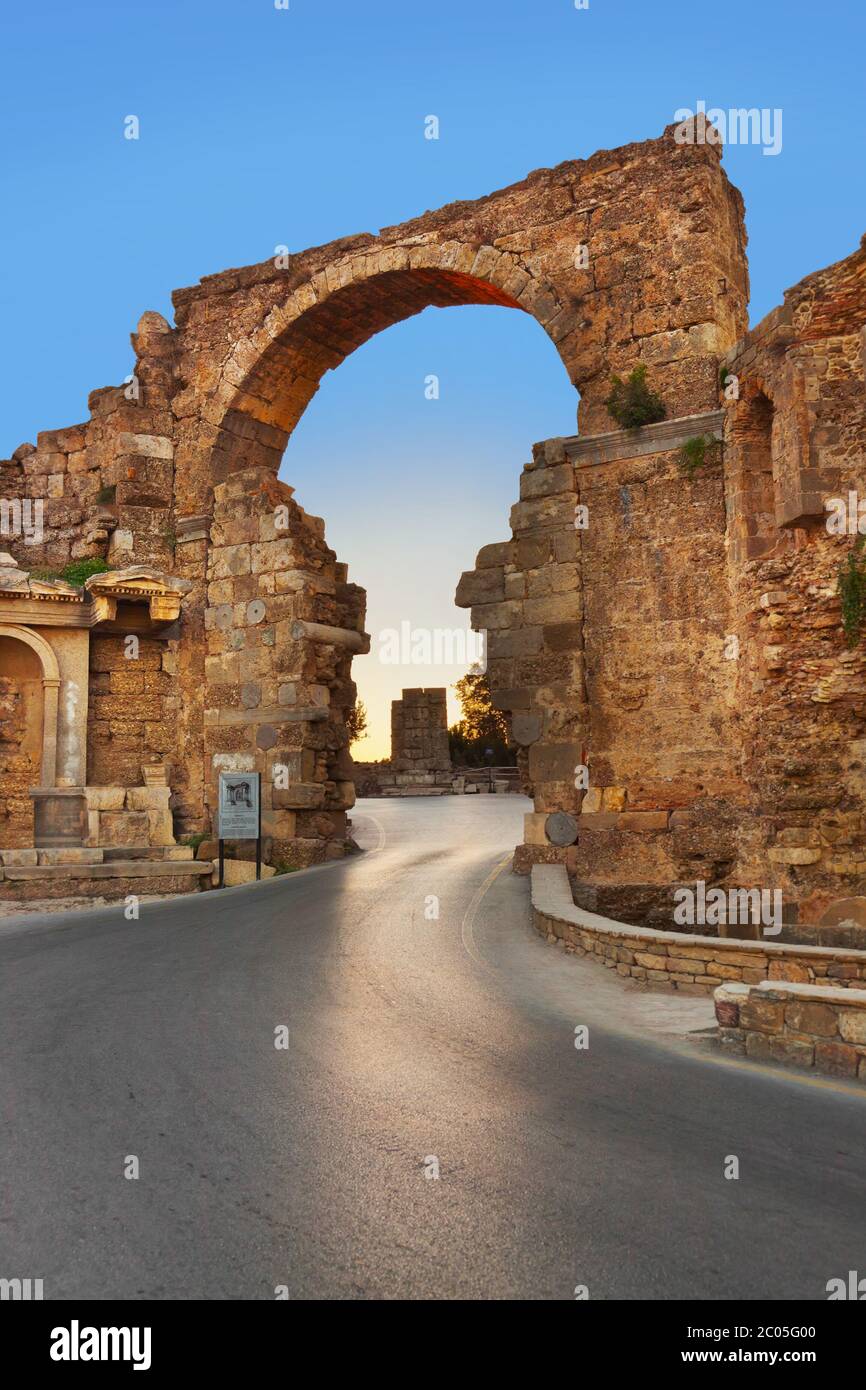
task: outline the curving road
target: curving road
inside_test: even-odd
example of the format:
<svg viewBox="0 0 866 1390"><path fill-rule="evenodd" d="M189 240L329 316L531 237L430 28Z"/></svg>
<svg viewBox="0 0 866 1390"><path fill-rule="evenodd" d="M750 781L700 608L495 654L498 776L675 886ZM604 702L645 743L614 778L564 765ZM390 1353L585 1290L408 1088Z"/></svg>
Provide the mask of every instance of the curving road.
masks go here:
<svg viewBox="0 0 866 1390"><path fill-rule="evenodd" d="M632 991L599 967L550 948L529 927L527 881L497 868L520 835L525 802L515 796L360 802L353 818L365 855L304 874L145 907L137 924L114 908L56 918L31 918L0 928L0 1277L44 1278L46 1298L269 1299L279 1285L297 1298L570 1299L582 1284L594 1299L824 1299L826 1280L863 1266L866 1231L866 1095L849 1086L726 1060L689 1032L707 1027L707 1004ZM589 1049L574 1049L574 1028L589 1025ZM739 1180L723 1176L728 1155L739 1157ZM128 1155L139 1159L138 1180L123 1177ZM281 1024L289 1028L288 1050L273 1045Z"/></svg>

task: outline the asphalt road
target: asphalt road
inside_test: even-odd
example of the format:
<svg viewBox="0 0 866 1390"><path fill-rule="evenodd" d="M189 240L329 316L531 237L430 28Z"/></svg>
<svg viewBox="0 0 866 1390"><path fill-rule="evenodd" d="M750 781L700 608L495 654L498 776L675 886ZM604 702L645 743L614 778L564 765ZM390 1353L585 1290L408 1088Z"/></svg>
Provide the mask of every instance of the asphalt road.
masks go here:
<svg viewBox="0 0 866 1390"><path fill-rule="evenodd" d="M640 1013L657 1001L628 992L603 969L547 946L528 925L527 881L495 869L519 837L525 802L514 796L359 803L353 818L367 852L349 861L258 885L145 906L138 922L125 922L121 908L25 921L0 928L0 1277L44 1278L45 1298L271 1299L285 1285L291 1298L571 1299L578 1284L594 1299L826 1299L826 1280L866 1266L866 1098L853 1087L721 1059L704 1043L643 1031ZM574 1048L574 1028L589 1025L589 1049ZM729 1155L739 1158L739 1179L723 1176ZM275 1029L289 1028L288 1049L275 1048ZM123 1176L129 1155L138 1159L138 1179Z"/></svg>

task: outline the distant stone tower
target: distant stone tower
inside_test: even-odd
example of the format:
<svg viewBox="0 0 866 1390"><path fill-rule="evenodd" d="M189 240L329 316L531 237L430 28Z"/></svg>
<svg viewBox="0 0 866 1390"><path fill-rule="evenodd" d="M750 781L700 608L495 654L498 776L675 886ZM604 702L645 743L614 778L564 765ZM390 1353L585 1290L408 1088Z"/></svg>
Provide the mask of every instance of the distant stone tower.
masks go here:
<svg viewBox="0 0 866 1390"><path fill-rule="evenodd" d="M395 772L426 773L451 770L447 725L446 688L428 689L403 689L401 700L394 700L391 707L392 763Z"/></svg>

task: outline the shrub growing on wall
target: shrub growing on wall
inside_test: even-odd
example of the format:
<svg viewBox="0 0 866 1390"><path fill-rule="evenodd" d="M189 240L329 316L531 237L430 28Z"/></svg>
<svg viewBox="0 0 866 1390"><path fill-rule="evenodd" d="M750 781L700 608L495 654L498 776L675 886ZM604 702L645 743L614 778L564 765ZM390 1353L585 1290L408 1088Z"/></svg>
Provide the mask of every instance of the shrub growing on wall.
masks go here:
<svg viewBox="0 0 866 1390"><path fill-rule="evenodd" d="M849 649L856 646L866 625L866 552L864 548L866 536L860 536L857 540L840 566L838 576L838 591L841 597L842 623Z"/></svg>
<svg viewBox="0 0 866 1390"><path fill-rule="evenodd" d="M78 586L83 587L87 579L96 574L108 572L110 567L104 560L96 558L89 558L70 563L62 572L62 576L68 583Z"/></svg>
<svg viewBox="0 0 866 1390"><path fill-rule="evenodd" d="M609 414L623 429L632 429L663 420L666 415L666 408L660 396L649 388L646 381L646 365L640 364L625 380L615 375L611 379L611 392L605 403Z"/></svg>
<svg viewBox="0 0 866 1390"><path fill-rule="evenodd" d="M689 479L693 478L699 469L719 460L721 451L721 443L711 435L703 435L689 438L678 452L677 459L678 467Z"/></svg>
<svg viewBox="0 0 866 1390"><path fill-rule="evenodd" d="M108 572L110 567L105 560L98 558L89 558L71 562L61 571L46 569L37 569L30 572L32 578L48 581L60 579L78 587L83 587L87 579L96 574Z"/></svg>

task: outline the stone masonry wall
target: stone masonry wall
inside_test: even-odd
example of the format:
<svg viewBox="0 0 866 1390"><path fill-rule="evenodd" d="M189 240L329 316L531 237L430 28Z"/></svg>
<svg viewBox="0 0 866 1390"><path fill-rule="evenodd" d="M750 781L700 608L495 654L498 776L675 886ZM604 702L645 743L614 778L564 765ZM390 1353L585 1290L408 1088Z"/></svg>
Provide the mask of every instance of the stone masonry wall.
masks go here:
<svg viewBox="0 0 866 1390"><path fill-rule="evenodd" d="M826 505L832 496L864 498L866 254L861 250L787 293L784 307L729 352L723 366L738 379L739 394L720 388L703 412L636 430L550 441L538 447L521 480L521 502L512 514L513 541L481 549L476 571L462 577L456 602L472 608L472 626L488 629L489 671L496 703L509 712L527 788L536 800L517 868L544 861L567 864L579 903L633 921L669 919L676 884L705 883L781 890L786 923L819 923L835 901L852 899L854 920L866 922L866 659L863 642L848 650L841 627L837 573L855 537L828 534ZM679 465L679 448L697 435L724 441L722 450L690 480ZM582 764L590 770L586 793L573 776ZM569 518L587 509L573 534Z"/></svg>
<svg viewBox="0 0 866 1390"><path fill-rule="evenodd" d="M802 946L771 941L735 940L634 926L589 911L574 904L564 867L556 865L535 865L531 872L531 891L534 927L551 943L560 943L568 952L592 958L618 974L652 988L694 995L712 994L723 981L751 986L764 981L830 985L842 991L863 989L866 984L866 952L821 946Z"/></svg>
<svg viewBox="0 0 866 1390"><path fill-rule="evenodd" d="M88 712L87 785L138 787L142 766L154 762L172 762L177 754L176 720L182 697L176 685L177 657L175 644L141 636L136 660L126 658L123 636L92 634L90 645L90 670Z"/></svg>
<svg viewBox="0 0 866 1390"><path fill-rule="evenodd" d="M722 467L718 462L691 480L677 465L678 449L692 436L720 431L721 417L718 410L639 429L549 441L537 447L521 478L521 501L512 511L513 541L481 550L476 571L463 576L457 591L457 604L472 606L472 625L488 631L488 671L496 704L509 713L524 783L536 802L515 862L522 872L538 861L566 863L583 905L632 920L669 913L670 885L686 877L725 875L735 857L731 835L746 796L734 752L734 674L725 656L725 637L730 625L724 549L725 519ZM574 819L570 844L550 843L547 817L562 812ZM588 786L576 775L588 768Z"/></svg>
<svg viewBox="0 0 866 1390"><path fill-rule="evenodd" d="M841 625L838 573L856 537L828 532L826 503L833 497L866 499L866 245L850 257L811 276L786 294L784 304L735 347L724 363L738 378L739 398L726 407L725 482L730 523L729 574L733 628L740 642L736 695L743 775L750 792L750 813L736 834L740 872L760 884L770 871L788 899L799 902L801 920L818 920L835 899L866 894L866 644L847 647Z"/></svg>
<svg viewBox="0 0 866 1390"><path fill-rule="evenodd" d="M42 704L41 691L41 671L34 660L31 669L10 670L4 661L4 673L0 678L0 845L13 848L32 846L34 833L34 811L29 789L40 781ZM6 658L5 642L0 638L0 656ZM33 657L28 649L26 658Z"/></svg>
<svg viewBox="0 0 866 1390"><path fill-rule="evenodd" d="M715 990L714 996L720 1043L727 1051L742 1053L752 1058L808 1068L827 1074L866 1081L866 990L858 988L844 989L822 985L789 984L772 979L757 986L725 984Z"/></svg>
<svg viewBox="0 0 866 1390"><path fill-rule="evenodd" d="M215 818L219 770L256 770L262 774L262 828L271 862L307 865L343 852L347 839L346 811L354 801L345 719L355 700L356 688L350 677L352 655L369 645L363 632L364 592L347 583L346 570L324 543L324 522L308 515L292 499L292 489L276 482L268 469L251 467L217 486L208 562L206 631L204 776L211 818Z"/></svg>

